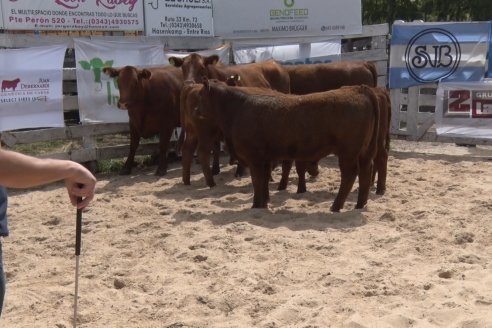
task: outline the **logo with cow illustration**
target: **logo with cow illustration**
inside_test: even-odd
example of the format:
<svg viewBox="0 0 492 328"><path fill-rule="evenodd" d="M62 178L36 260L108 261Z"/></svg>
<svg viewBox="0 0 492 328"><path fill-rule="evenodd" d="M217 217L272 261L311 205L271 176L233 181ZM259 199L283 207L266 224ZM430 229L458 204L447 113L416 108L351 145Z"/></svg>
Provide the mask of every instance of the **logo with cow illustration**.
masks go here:
<svg viewBox="0 0 492 328"><path fill-rule="evenodd" d="M15 79L11 80L2 80L1 89L2 92L7 91L10 89L13 91L15 91L20 81L19 77Z"/></svg>
<svg viewBox="0 0 492 328"><path fill-rule="evenodd" d="M450 32L440 28L432 28L423 30L411 38L405 50L405 61L407 69L412 78L422 83L426 83L437 82L450 76L456 72L460 63L461 57L461 50L460 45L456 37Z"/></svg>
<svg viewBox="0 0 492 328"><path fill-rule="evenodd" d="M92 71L93 76L95 85L95 91L99 92L103 90L103 82L101 79L101 75L103 67L112 67L114 60L110 60L104 61L99 57L95 57L88 61L84 60L78 61L83 70L88 70ZM107 80L105 85L107 94L107 101L108 105L115 105L118 103L119 97L118 95L114 95L112 88L111 81ZM112 79L114 88L118 89L117 79Z"/></svg>

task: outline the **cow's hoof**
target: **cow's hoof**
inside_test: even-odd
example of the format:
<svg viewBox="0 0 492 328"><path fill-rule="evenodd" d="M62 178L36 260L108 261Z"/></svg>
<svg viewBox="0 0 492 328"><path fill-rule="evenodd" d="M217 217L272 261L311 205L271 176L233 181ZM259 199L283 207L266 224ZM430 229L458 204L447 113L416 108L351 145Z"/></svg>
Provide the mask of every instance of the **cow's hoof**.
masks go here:
<svg viewBox="0 0 492 328"><path fill-rule="evenodd" d="M377 189L376 192L377 195L381 195L381 196L385 194L385 189Z"/></svg>
<svg viewBox="0 0 492 328"><path fill-rule="evenodd" d="M216 186L216 183L214 182L210 182L212 183L207 183L207 186L210 188L212 188Z"/></svg>
<svg viewBox="0 0 492 328"><path fill-rule="evenodd" d="M119 171L119 175L127 175L131 174L131 169L127 168L124 168Z"/></svg>
<svg viewBox="0 0 492 328"><path fill-rule="evenodd" d="M337 213L340 212L340 207L338 206L333 205L330 207L330 211L333 212Z"/></svg>
<svg viewBox="0 0 492 328"><path fill-rule="evenodd" d="M365 202L363 203L357 203L355 207L355 209L362 209L368 204Z"/></svg>
<svg viewBox="0 0 492 328"><path fill-rule="evenodd" d="M297 193L298 194L305 193L306 192L306 188L298 188Z"/></svg>
<svg viewBox="0 0 492 328"><path fill-rule="evenodd" d="M191 184L190 181L184 181L183 179L183 184L186 185L190 185Z"/></svg>
<svg viewBox="0 0 492 328"><path fill-rule="evenodd" d="M156 176L163 176L167 174L167 170L157 170L155 173Z"/></svg>

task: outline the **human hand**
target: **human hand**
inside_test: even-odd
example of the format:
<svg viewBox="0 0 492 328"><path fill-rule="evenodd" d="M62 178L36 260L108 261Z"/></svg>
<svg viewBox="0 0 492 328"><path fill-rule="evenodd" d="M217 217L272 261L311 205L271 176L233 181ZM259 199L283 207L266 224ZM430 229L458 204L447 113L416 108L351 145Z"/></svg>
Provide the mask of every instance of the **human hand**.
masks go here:
<svg viewBox="0 0 492 328"><path fill-rule="evenodd" d="M94 197L95 187L97 181L91 172L81 165L77 163L73 162L74 166L74 171L72 175L65 179L65 183L69 196L71 203L79 209L85 208L91 201Z"/></svg>

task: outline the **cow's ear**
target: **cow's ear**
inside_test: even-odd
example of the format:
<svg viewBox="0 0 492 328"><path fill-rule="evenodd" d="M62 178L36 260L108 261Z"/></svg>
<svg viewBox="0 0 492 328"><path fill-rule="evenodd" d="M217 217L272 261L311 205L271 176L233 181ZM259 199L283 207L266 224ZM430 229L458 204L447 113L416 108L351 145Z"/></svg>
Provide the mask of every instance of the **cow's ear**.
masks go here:
<svg viewBox="0 0 492 328"><path fill-rule="evenodd" d="M113 78L119 75L119 70L111 67L103 67L102 72L103 70L103 73Z"/></svg>
<svg viewBox="0 0 492 328"><path fill-rule="evenodd" d="M206 65L214 65L218 63L220 59L218 55L210 55L212 56L205 57L205 59L204 60Z"/></svg>
<svg viewBox="0 0 492 328"><path fill-rule="evenodd" d="M148 69L142 69L142 70L139 74L139 79L150 79L150 78L152 74Z"/></svg>
<svg viewBox="0 0 492 328"><path fill-rule="evenodd" d="M168 60L171 66L172 65L176 67L181 67L183 63L183 59L181 58L176 57L172 56L174 57L170 57Z"/></svg>

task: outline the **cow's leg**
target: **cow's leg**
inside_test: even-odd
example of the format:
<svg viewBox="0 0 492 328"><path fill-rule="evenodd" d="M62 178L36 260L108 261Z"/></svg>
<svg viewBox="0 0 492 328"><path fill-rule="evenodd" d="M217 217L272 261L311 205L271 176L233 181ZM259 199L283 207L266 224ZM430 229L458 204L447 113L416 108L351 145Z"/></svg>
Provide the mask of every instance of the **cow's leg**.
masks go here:
<svg viewBox="0 0 492 328"><path fill-rule="evenodd" d="M339 164L341 175L341 181L338 193L331 207L331 212L339 212L343 207L347 197L351 190L353 185L356 178L358 169L357 160L352 158L339 158Z"/></svg>
<svg viewBox="0 0 492 328"><path fill-rule="evenodd" d="M309 176L315 177L319 175L319 168L318 161L307 162L307 172L311 175Z"/></svg>
<svg viewBox="0 0 492 328"><path fill-rule="evenodd" d="M128 156L122 168L119 173L121 175L129 175L131 172L137 148L138 148L140 140L140 135L136 129L131 126L130 127L130 147Z"/></svg>
<svg viewBox="0 0 492 328"><path fill-rule="evenodd" d="M360 209L364 207L367 203L372 176L374 164L372 159L363 159L359 161L359 185L358 198L357 203L355 208Z"/></svg>
<svg viewBox="0 0 492 328"><path fill-rule="evenodd" d="M306 183L305 174L307 170L308 162L300 161L296 161L296 171L298 175L298 186L297 193L302 193L306 192Z"/></svg>
<svg viewBox="0 0 492 328"><path fill-rule="evenodd" d="M380 195L384 195L386 188L387 169L388 157L388 151L385 149L381 149L376 159L374 174L377 170L377 181L376 194ZM374 179L372 182L374 183Z"/></svg>
<svg viewBox="0 0 492 328"><path fill-rule="evenodd" d="M190 185L191 166L193 159L193 155L197 146L198 140L197 142L196 136L192 135L192 134L187 132L182 146L182 176L183 183L186 185Z"/></svg>
<svg viewBox="0 0 492 328"><path fill-rule="evenodd" d="M164 176L167 172L167 153L171 137L174 130L174 127L169 127L162 129L160 133L159 148L159 155L158 166L156 170L155 175L160 176Z"/></svg>
<svg viewBox="0 0 492 328"><path fill-rule="evenodd" d="M201 140L199 140L197 152L199 162L202 168L202 171L204 175L206 182L207 186L211 188L215 186L216 185L214 181L212 171L210 167L210 156L212 148L208 142L205 142Z"/></svg>
<svg viewBox="0 0 492 328"><path fill-rule="evenodd" d="M284 190L287 188L288 180L293 161L289 160L283 160L282 163L282 168L281 179L280 181L277 189L280 190Z"/></svg>
<svg viewBox="0 0 492 328"><path fill-rule="evenodd" d="M269 192L268 188L269 180L268 182L269 176L268 172L269 172L270 165L267 161L267 163L254 163L249 166L254 190L253 204L252 208L266 208L268 203L269 197Z"/></svg>
<svg viewBox="0 0 492 328"><path fill-rule="evenodd" d="M214 143L212 151L213 153L212 175L216 175L220 173L220 140L216 140Z"/></svg>

